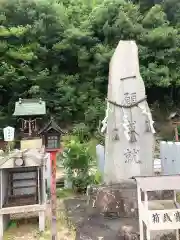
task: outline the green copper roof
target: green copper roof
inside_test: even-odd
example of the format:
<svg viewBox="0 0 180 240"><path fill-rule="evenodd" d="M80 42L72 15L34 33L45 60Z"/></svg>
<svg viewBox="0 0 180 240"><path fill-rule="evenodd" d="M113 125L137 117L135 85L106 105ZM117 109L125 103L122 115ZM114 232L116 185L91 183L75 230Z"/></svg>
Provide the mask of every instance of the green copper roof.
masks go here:
<svg viewBox="0 0 180 240"><path fill-rule="evenodd" d="M30 116L45 115L46 113L46 103L40 99L19 99L19 101L15 103L15 110L13 114L15 116Z"/></svg>

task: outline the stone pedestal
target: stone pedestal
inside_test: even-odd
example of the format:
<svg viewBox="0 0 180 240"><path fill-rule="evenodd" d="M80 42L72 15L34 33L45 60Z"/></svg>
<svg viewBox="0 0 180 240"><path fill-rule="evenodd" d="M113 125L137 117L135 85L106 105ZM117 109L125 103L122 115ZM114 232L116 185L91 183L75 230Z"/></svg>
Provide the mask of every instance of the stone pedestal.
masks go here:
<svg viewBox="0 0 180 240"><path fill-rule="evenodd" d="M112 232L105 238L106 234L103 235L104 239L123 240L140 240L139 229L138 209L137 196L137 186L135 180L131 179L132 180L127 180L114 184L110 184L106 185L104 184L97 186L90 186L87 193L88 197L87 208L86 212L90 219L87 224L92 225L92 221L96 221L95 228L101 223L107 226ZM157 192L148 192L148 198L152 200L165 199L172 199L172 191L159 191ZM169 231L163 234L159 232L154 232L152 235L152 240L166 240L170 236L174 236L174 234ZM91 236L93 240L96 239ZM77 238L78 240L82 238Z"/></svg>
<svg viewBox="0 0 180 240"><path fill-rule="evenodd" d="M88 190L88 212L93 215L99 214L103 214L104 216L115 217L123 217L138 218L137 196L136 183L134 180L128 180L115 184L109 185L91 186Z"/></svg>

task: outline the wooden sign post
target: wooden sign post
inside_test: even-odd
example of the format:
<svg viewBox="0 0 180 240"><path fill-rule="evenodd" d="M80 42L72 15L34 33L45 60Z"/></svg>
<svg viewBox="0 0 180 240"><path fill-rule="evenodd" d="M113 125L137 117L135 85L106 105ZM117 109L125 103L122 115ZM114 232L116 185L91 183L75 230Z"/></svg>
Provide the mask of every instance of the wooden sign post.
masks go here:
<svg viewBox="0 0 180 240"><path fill-rule="evenodd" d="M178 142L179 140L178 126L179 124L180 126L180 122L174 122L172 123L176 125L174 130L175 132L175 141Z"/></svg>
<svg viewBox="0 0 180 240"><path fill-rule="evenodd" d="M4 136L4 139L7 143L8 141L8 151L10 152L11 149L10 144L14 139L14 135L15 129L12 127L9 126L3 129Z"/></svg>

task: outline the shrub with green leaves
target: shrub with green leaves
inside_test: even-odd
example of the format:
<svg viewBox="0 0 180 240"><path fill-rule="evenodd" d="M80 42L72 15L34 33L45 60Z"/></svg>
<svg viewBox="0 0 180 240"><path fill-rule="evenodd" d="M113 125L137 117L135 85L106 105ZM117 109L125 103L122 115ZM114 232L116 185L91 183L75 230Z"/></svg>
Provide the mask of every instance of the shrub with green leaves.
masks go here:
<svg viewBox="0 0 180 240"><path fill-rule="evenodd" d="M66 139L65 148L61 157L61 160L63 165L66 170L67 176L70 181L72 181L73 187L84 189L91 183L91 177L89 174L89 170L93 159L87 144L86 143L82 143L77 139L79 138L70 138L68 142Z"/></svg>

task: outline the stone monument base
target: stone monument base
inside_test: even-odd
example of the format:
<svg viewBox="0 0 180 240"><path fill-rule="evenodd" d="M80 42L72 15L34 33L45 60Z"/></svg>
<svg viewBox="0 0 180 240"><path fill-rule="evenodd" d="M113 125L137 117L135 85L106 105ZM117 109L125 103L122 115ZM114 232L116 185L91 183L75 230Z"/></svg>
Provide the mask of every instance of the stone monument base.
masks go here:
<svg viewBox="0 0 180 240"><path fill-rule="evenodd" d="M87 191L88 203L88 213L94 215L103 214L104 216L119 217L126 218L124 217L134 218L138 218L138 214L137 191L137 185L135 179L125 180L121 182L107 185L106 184L89 186ZM165 199L163 200L173 199L173 191L158 191L154 192L148 192L148 200L158 200Z"/></svg>
<svg viewBox="0 0 180 240"><path fill-rule="evenodd" d="M97 186L92 186L88 188L87 196L80 196L75 198L69 199L64 199L64 204L67 216L67 220L70 226L73 225L76 230L76 240L89 240L87 239L95 240L99 239L108 240L140 240L139 227L137 203L137 195L136 190L137 186L135 180L129 180L127 181L123 181L119 183L106 185L104 184ZM152 240L175 240L175 234L162 232L158 232L152 236ZM166 199L172 197L170 193L166 194L161 192L150 194L151 199L161 199L162 193Z"/></svg>
<svg viewBox="0 0 180 240"><path fill-rule="evenodd" d="M134 240L139 239L139 228L138 213L137 190L137 185L134 179L129 180L120 181L122 182L107 185L103 184L98 186L89 186L87 193L88 198L87 211L88 215L94 218L98 219L100 215L105 220L101 222L106 222L111 229L116 229L116 239L125 239L129 240L134 239ZM173 197L173 191L159 191L157 192L149 192L148 195L149 200L172 199ZM171 238L169 239L175 239L175 233L172 231L165 232L157 232L153 233L151 237L156 240L163 239L168 239L169 235ZM109 221L107 222L107 218Z"/></svg>
<svg viewBox="0 0 180 240"><path fill-rule="evenodd" d="M123 181L119 183L106 185L104 184L97 186L91 186L89 187L87 192L88 198L88 213L92 215L95 215L102 214L106 217L121 217L138 218L138 214L137 193L137 188L135 180L126 180L128 181Z"/></svg>

